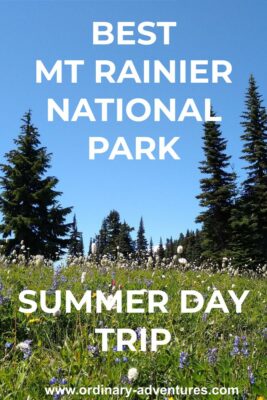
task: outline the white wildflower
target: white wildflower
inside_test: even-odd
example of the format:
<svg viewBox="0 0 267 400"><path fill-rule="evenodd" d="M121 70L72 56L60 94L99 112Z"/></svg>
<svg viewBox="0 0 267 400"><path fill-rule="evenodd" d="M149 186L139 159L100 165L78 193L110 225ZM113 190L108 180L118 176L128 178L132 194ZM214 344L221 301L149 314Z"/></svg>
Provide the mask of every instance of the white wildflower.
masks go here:
<svg viewBox="0 0 267 400"><path fill-rule="evenodd" d="M93 243L92 243L91 248L91 252L94 256L96 254L97 250L97 246L95 242Z"/></svg>
<svg viewBox="0 0 267 400"><path fill-rule="evenodd" d="M31 341L25 341L23 342L19 342L21 343L17 344L16 348L24 352L25 351L27 351L31 349L31 345L30 347Z"/></svg>
<svg viewBox="0 0 267 400"><path fill-rule="evenodd" d="M182 254L183 252L183 246L181 245L180 244L177 248L177 252L178 254Z"/></svg>
<svg viewBox="0 0 267 400"><path fill-rule="evenodd" d="M38 266L42 265L44 261L44 256L40 255L36 255L35 258L35 265Z"/></svg>
<svg viewBox="0 0 267 400"><path fill-rule="evenodd" d="M127 375L130 382L132 382L136 381L139 375L138 370L135 368L131 368L128 370L128 374Z"/></svg>
<svg viewBox="0 0 267 400"><path fill-rule="evenodd" d="M86 276L86 272L83 272L81 276L81 283L84 283L85 281Z"/></svg>
<svg viewBox="0 0 267 400"><path fill-rule="evenodd" d="M54 312L53 315L55 317L57 317L61 315L61 311L59 310L58 310Z"/></svg>

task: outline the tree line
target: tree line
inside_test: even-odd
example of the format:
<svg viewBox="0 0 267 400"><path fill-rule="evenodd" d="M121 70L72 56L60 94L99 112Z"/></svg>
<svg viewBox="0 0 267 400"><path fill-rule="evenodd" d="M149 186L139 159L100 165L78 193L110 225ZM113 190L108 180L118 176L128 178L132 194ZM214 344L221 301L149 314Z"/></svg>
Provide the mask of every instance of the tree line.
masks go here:
<svg viewBox="0 0 267 400"><path fill-rule="evenodd" d="M175 254L178 244L184 247L184 255L190 262L211 260L220 264L223 257L232 258L236 265L256 268L258 264L266 263L267 259L267 113L254 78L250 76L248 89L245 98L245 109L241 117L242 130L241 139L243 146L240 158L244 161L245 179L240 183L235 171L231 169L231 157L227 153L227 140L223 137L219 122L211 121L205 122L203 128L203 149L204 157L199 166L202 176L200 182L200 192L197 197L201 210L195 221L200 224L200 229L182 234L176 239L168 238L164 244L161 238L156 252L159 258L170 258ZM61 193L56 188L58 181L56 177L47 175L51 160L51 155L46 148L41 146L38 130L33 124L30 110L22 119L21 133L14 141L16 148L5 154L6 163L0 165L2 173L0 180L1 187L0 202L2 243L7 254L23 241L32 254L41 254L48 258L55 259L61 256L67 250L70 255L84 255L84 248L82 234L78 229L75 215L71 223L66 222L67 216L72 212L72 207L62 207L59 201ZM98 234L90 242L88 253L90 254L93 241L99 256L106 254L115 257L120 253L127 257L132 254L140 258L154 255L154 248L152 240L148 241L146 237L143 219L141 217L136 240L131 239L134 228L121 221L118 211L113 210L104 219Z"/></svg>

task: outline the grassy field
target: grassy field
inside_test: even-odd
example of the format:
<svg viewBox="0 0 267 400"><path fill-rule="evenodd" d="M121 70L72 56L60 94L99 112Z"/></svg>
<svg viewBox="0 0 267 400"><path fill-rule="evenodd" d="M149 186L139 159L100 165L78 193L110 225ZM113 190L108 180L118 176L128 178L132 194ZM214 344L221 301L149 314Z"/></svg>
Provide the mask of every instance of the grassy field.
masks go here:
<svg viewBox="0 0 267 400"><path fill-rule="evenodd" d="M74 266L64 267L57 273L50 267L40 265L34 267L10 266L0 266L0 400L41 400L54 397L45 395L44 387L62 386L79 388L102 384L106 386L128 386L134 388L142 386L169 387L177 385L187 387L239 387L239 396L191 395L174 396L154 395L138 395L132 391L129 399L170 399L174 398L189 399L205 398L214 399L267 399L267 340L266 299L267 285L265 279L251 279L239 276L233 277L223 274L152 270L99 269L95 268L88 269L84 266ZM134 289L163 290L169 295L168 314L157 312L153 314L117 314L116 310L106 311L96 315L94 308L92 313L86 313L84 309L66 314L64 308L56 315L49 315L38 309L34 314L23 314L18 311L20 305L18 294L25 289L50 291L49 300L53 305L55 289L65 290L70 289L79 299L85 290L101 290L107 294L112 291L112 286L123 291ZM156 353L140 351L140 343L136 352L126 351L120 352L116 351L116 336L112 336L109 352L101 352L100 336L94 333L95 328L103 327L136 329L145 326L149 332L153 328L160 327L170 330L172 339L169 344L160 348ZM251 291L243 306L243 313L235 314L233 305L229 301L230 314L225 314L220 310L213 310L208 316L201 311L194 314L180 314L180 289L191 289L202 292L207 302L215 288L219 289L228 300L227 291L233 289L239 296L246 288ZM103 396L65 396L60 398L89 399L108 399L127 398L115 395ZM126 377L130 368L136 368L139 376L131 381Z"/></svg>

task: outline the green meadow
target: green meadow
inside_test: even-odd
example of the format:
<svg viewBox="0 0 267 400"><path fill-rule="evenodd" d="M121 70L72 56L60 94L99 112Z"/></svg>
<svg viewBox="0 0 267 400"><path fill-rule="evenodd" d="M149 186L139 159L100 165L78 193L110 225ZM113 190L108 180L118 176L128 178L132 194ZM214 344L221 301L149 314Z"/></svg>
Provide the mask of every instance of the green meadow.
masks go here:
<svg viewBox="0 0 267 400"><path fill-rule="evenodd" d="M157 387L207 387L209 391L214 387L223 388L238 387L239 395L186 395L138 394L133 391L128 399L195 399L199 398L216 399L267 399L267 362L266 279L233 276L223 273L197 272L156 269L133 269L113 268L96 267L81 265L64 266L56 272L52 267L39 264L35 266L7 265L0 268L0 400L41 400L54 397L45 394L45 387L91 387L103 384L105 387L126 386L133 388L150 386ZM124 297L127 290L162 290L168 294L167 314L159 312L139 314L117 313L115 309L96 314L94 300L96 290L102 291L107 295L121 289ZM95 333L95 328L128 328L136 330L146 326L148 351L142 353L139 339L136 343L136 351L116 351L117 341L116 334L110 336L108 352L101 352L101 335ZM214 309L207 315L203 310L190 314L181 314L180 305L181 290L197 290L204 296L206 305L215 289L220 290L229 308L229 314ZM53 306L55 299L54 290L61 290L63 299L61 312L54 315L45 313L39 307L35 313L27 314L19 312L19 293L25 289L48 291L48 305ZM65 311L64 300L65 290L70 290L80 300L85 290L92 290L92 312L86 313L85 306L79 311L74 309L67 315ZM150 333L152 328L165 328L172 334L170 343L159 348L157 352L149 351ZM234 305L228 294L227 290L234 290L240 297L244 290L251 290L243 305L241 314L236 314ZM95 396L73 395L53 395L59 399L110 399L127 398L116 395ZM136 367L136 377L131 381L128 376L128 371Z"/></svg>

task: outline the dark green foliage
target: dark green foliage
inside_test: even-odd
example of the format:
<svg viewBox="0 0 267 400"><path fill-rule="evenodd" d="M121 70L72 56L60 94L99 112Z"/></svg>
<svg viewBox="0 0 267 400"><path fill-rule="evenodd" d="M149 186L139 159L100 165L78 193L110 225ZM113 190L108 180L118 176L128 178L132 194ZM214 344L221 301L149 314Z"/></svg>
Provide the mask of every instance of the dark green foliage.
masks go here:
<svg viewBox="0 0 267 400"><path fill-rule="evenodd" d="M78 231L76 216L77 215L74 215L73 220L70 231L70 236L68 248L69 255L76 256L82 256L84 253L83 237L81 232Z"/></svg>
<svg viewBox="0 0 267 400"><path fill-rule="evenodd" d="M200 170L204 177L200 181L201 193L197 197L203 210L197 218L196 222L202 223L201 244L204 256L213 259L221 259L229 250L231 239L231 230L230 221L235 190L235 174L229 171L229 163L230 157L225 154L227 141L221 137L220 126L216 121L211 121L204 124L204 145L203 147L205 158L201 163ZM212 111L211 116L216 116Z"/></svg>
<svg viewBox="0 0 267 400"><path fill-rule="evenodd" d="M105 218L102 223L101 229L100 229L99 233L96 238L97 248L97 250L98 254L102 255L105 254L106 249L108 245L108 238L107 223L107 219ZM91 245L90 247L90 252L91 250Z"/></svg>
<svg viewBox="0 0 267 400"><path fill-rule="evenodd" d="M160 238L159 246L157 250L157 254L160 260L162 260L165 256L165 251L163 245L162 238Z"/></svg>
<svg viewBox="0 0 267 400"><path fill-rule="evenodd" d="M58 197L62 194L55 189L59 179L52 176L44 176L50 166L51 155L47 153L46 147L40 147L39 135L37 128L31 123L31 111L24 115L20 134L14 141L16 149L12 150L5 155L8 164L1 164L1 168L3 175L0 180L2 188L0 199L0 210L2 214L2 223L0 226L0 230L4 238L11 237L5 250L9 251L23 240L26 246L30 248L30 254L40 254L54 259L58 255L62 254L68 243L66 237L70 228L70 224L66 224L65 219L67 215L71 212L71 207L63 208L59 205Z"/></svg>
<svg viewBox="0 0 267 400"><path fill-rule="evenodd" d="M189 262L199 262L201 259L202 250L201 243L202 239L201 238L201 231L197 230L195 231L191 231L187 230L186 235L185 235L181 233L178 240L174 242L175 249L175 253L179 244L183 246L183 252L181 256L186 258Z"/></svg>
<svg viewBox="0 0 267 400"><path fill-rule="evenodd" d="M143 218L141 217L139 226L137 234L136 247L136 249L137 253L141 255L146 253L147 249L147 244L148 246L147 240L145 236L145 231L144 227Z"/></svg>
<svg viewBox="0 0 267 400"><path fill-rule="evenodd" d="M89 257L92 253L92 248L93 240L91 237L89 243L88 255Z"/></svg>
<svg viewBox="0 0 267 400"><path fill-rule="evenodd" d="M100 231L96 238L97 248L98 254L102 255L105 254L110 255L116 257L118 252L119 252L126 256L130 253L134 251L134 244L130 234L133 229L125 222L121 223L120 216L118 212L113 209L109 214L103 221Z"/></svg>
<svg viewBox="0 0 267 400"><path fill-rule="evenodd" d="M242 158L246 163L245 168L247 175L241 186L241 195L238 200L234 211L232 223L235 233L233 244L235 252L236 259L243 262L247 262L251 259L254 264L267 261L267 115L266 110L262 103L262 99L253 76L249 78L249 87L246 96L245 103L246 109L242 116L242 125L244 132L241 136L243 143Z"/></svg>
<svg viewBox="0 0 267 400"><path fill-rule="evenodd" d="M119 252L126 256L133 252L134 252L134 243L131 237L131 232L135 229L131 227L124 221L124 222L120 224L120 227L118 239L118 248Z"/></svg>
<svg viewBox="0 0 267 400"><path fill-rule="evenodd" d="M172 236L171 238L166 240L165 251L165 256L168 258L174 257L173 256L176 252L175 246L173 241Z"/></svg>
<svg viewBox="0 0 267 400"><path fill-rule="evenodd" d="M150 238L149 247L149 256L153 257L154 253L153 248L153 242L152 238Z"/></svg>

